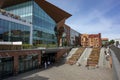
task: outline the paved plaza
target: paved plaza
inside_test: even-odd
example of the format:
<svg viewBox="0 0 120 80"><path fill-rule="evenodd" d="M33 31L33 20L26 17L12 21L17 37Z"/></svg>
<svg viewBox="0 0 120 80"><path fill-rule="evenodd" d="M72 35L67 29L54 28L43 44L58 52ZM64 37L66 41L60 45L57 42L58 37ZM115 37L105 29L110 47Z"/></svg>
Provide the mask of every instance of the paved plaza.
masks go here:
<svg viewBox="0 0 120 80"><path fill-rule="evenodd" d="M109 64L105 61L103 53L104 52L103 50L105 49L101 49L100 63L98 64L100 65L99 68L90 68L89 70L84 66L77 66L76 64L74 65L65 64L64 61L65 63L65 58L62 58L61 61L51 66L46 69L44 69L44 68L31 71L24 73L21 74L17 76L11 77L5 80L112 80L112 69L108 66L105 64ZM102 65L103 64L105 65Z"/></svg>

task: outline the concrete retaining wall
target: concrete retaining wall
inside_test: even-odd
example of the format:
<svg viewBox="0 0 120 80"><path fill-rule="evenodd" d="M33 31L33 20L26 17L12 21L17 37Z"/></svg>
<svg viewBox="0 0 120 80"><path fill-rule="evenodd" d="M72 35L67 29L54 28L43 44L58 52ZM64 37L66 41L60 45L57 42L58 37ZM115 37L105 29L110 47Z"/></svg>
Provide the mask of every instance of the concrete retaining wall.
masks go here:
<svg viewBox="0 0 120 80"><path fill-rule="evenodd" d="M114 50L110 50L111 52L112 60L112 64L113 76L113 80L120 80L120 63L118 59L113 51Z"/></svg>

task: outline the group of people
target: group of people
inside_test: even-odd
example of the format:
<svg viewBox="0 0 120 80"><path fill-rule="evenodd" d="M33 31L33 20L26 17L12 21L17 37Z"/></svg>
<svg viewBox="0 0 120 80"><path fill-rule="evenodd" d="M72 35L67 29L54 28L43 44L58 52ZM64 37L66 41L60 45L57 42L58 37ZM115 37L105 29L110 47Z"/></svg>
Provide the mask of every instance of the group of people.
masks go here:
<svg viewBox="0 0 120 80"><path fill-rule="evenodd" d="M105 56L106 60L109 60L110 55L110 51L109 47L107 47L104 53L105 53Z"/></svg>

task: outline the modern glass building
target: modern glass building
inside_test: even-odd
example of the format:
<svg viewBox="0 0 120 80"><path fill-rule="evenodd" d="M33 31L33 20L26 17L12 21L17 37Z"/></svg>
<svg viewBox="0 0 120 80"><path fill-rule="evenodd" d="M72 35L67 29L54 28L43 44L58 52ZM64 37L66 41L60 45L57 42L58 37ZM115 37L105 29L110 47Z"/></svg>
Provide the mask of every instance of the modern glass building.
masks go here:
<svg viewBox="0 0 120 80"><path fill-rule="evenodd" d="M57 32L58 29L64 25L66 19L71 16L70 14L53 5L45 0L0 0L0 42L4 43L4 41L7 42L21 41L26 44L57 44L58 37ZM11 47L7 45L2 45L5 47L5 51L3 47L1 52L0 50L0 80L6 78L7 76L20 73L37 68L42 66L44 63L49 61L54 62L60 58L64 52L69 51L65 47L65 49L49 49L41 50L37 49L23 50L6 50L6 46L9 47Z"/></svg>
<svg viewBox="0 0 120 80"><path fill-rule="evenodd" d="M4 1L0 1L1 2L0 5L1 8L9 12L10 13L11 13L20 17L20 19L24 22L28 22L30 23L30 27L27 27L21 26L20 30L25 30L30 31L26 33L28 34L25 34L25 38L24 36L20 37L17 37L15 40L14 38L15 42L17 40L23 41L21 42L26 43L30 42L28 43L32 44L57 44L57 37L55 33L55 27L57 27L61 24L58 24L62 21L63 24L67 18L71 16L71 15L64 11L60 9L55 6L44 0L16 0L18 1L10 0L6 0ZM14 25L8 28L9 36L6 37L8 38L4 40L2 36L0 38L0 40L7 41L12 41L11 34L12 28L14 28L15 29L14 27L19 25L19 22L18 24L14 24ZM3 34L3 33L4 32L0 31L0 35L4 35ZM19 31L19 29L16 29L17 30ZM3 22L0 23L3 24ZM27 37L28 35L29 37L29 38ZM23 39L18 39L21 38ZM4 22L6 22L5 20ZM8 23L10 23L9 21ZM1 24L0 26L2 26ZM23 33L22 31L21 33ZM7 4L8 3L10 4ZM30 29L27 29L28 28ZM27 41L28 40L30 41Z"/></svg>
<svg viewBox="0 0 120 80"><path fill-rule="evenodd" d="M32 35L33 43L36 44L42 44L40 43L44 44L51 43L55 43L57 42L54 29L56 25L55 21L40 7L37 3L32 0L30 0L30 1L16 5L11 6L4 9L6 10L13 13L13 14L18 15L23 19L32 23L32 32L33 30Z"/></svg>
<svg viewBox="0 0 120 80"><path fill-rule="evenodd" d="M27 44L30 43L29 39L30 41L30 36L29 38L30 34L30 29L31 25L27 23L23 22L12 17L11 18L11 14L7 13L9 12L3 11L1 9L0 16L0 41L12 41L10 42L18 41L22 41L22 42Z"/></svg>
<svg viewBox="0 0 120 80"><path fill-rule="evenodd" d="M3 9L5 9L5 10L16 15L19 15L22 19L31 23L32 23L32 28L30 28L26 26L22 25L18 23L18 24L14 22L9 21L0 19L0 27L1 25L0 34L0 40L7 41L21 41L25 43L36 44L56 44L57 42L57 38L56 38L54 29L56 25L55 21L41 8L40 7L37 3L32 0L28 1L27 2L16 5L11 6ZM30 35L30 30L32 35L31 36ZM31 37L30 39L29 36ZM28 40L31 39L30 41Z"/></svg>

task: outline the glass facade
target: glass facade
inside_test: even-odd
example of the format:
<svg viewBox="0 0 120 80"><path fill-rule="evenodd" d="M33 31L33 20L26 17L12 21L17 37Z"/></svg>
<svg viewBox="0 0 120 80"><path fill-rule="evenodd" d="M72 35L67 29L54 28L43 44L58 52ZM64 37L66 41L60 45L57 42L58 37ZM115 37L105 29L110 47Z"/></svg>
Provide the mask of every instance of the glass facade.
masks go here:
<svg viewBox="0 0 120 80"><path fill-rule="evenodd" d="M70 29L70 36L71 44L72 46L77 45L75 44L79 41L77 41L78 39L76 38L78 38L80 34L74 30L72 29Z"/></svg>
<svg viewBox="0 0 120 80"><path fill-rule="evenodd" d="M0 58L0 80L2 79L10 76L13 75L13 66L14 64L13 57L7 57L5 58Z"/></svg>
<svg viewBox="0 0 120 80"><path fill-rule="evenodd" d="M56 25L55 21L52 19L51 18L51 17L46 14L38 5L38 3L37 5L34 1L33 10L33 35L34 43L41 44L41 43L44 44L49 44L56 43L57 40L56 39L55 33L54 29Z"/></svg>
<svg viewBox="0 0 120 80"><path fill-rule="evenodd" d="M33 29L32 32L32 37L33 35L32 40L33 42L31 43L36 44L53 44L57 43L57 40L54 29L56 25L55 21L41 8L40 7L36 2L33 1L35 0L32 0L30 1L16 5L10 6L12 7L5 8L5 10L9 11L14 14L18 15L23 19L27 21L32 23L33 27L31 28Z"/></svg>
<svg viewBox="0 0 120 80"><path fill-rule="evenodd" d="M24 43L29 43L30 29L30 27L25 25L20 24L13 22L1 19L0 20L0 41L12 41L10 42L18 41L22 41Z"/></svg>
<svg viewBox="0 0 120 80"><path fill-rule="evenodd" d="M33 54L29 55L23 56L19 56L19 73L31 70L37 68L38 68L38 55L36 54L31 55Z"/></svg>
<svg viewBox="0 0 120 80"><path fill-rule="evenodd" d="M10 7L6 8L5 9L5 10L10 12L16 15L18 15L24 20L29 21L27 22L32 22L32 9L33 11L32 7L33 9L32 2L33 1L29 1L18 5L14 5Z"/></svg>

